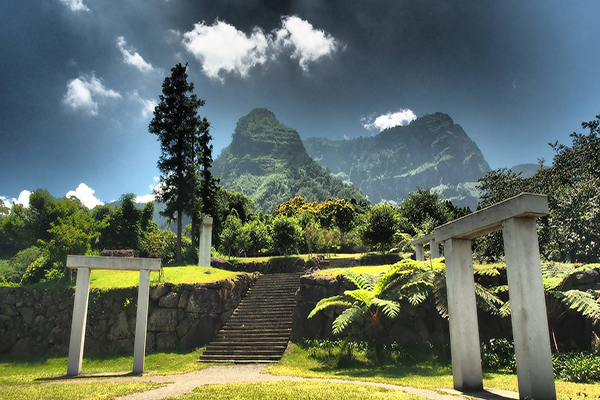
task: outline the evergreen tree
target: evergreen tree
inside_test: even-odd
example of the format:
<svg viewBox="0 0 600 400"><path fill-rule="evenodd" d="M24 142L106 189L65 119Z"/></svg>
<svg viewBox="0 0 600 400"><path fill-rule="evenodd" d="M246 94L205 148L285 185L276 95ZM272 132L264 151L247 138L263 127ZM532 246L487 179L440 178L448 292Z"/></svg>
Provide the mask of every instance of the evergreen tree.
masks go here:
<svg viewBox="0 0 600 400"><path fill-rule="evenodd" d="M176 257L178 263L182 261L181 249L182 225L182 217L184 212L191 214L197 207L195 197L198 185L198 177L196 171L196 153L199 131L204 125L205 120L201 121L197 115L198 108L204 105L204 101L198 98L193 92L194 86L192 82L188 83L186 70L187 66L178 63L171 71L171 76L165 78L162 87L162 93L159 97L160 101L154 111L154 117L150 123L149 132L157 135L161 146L161 155L157 164L159 170L161 174L161 189L156 193L158 200L165 203L166 207L162 214L168 218L177 220L177 236Z"/></svg>

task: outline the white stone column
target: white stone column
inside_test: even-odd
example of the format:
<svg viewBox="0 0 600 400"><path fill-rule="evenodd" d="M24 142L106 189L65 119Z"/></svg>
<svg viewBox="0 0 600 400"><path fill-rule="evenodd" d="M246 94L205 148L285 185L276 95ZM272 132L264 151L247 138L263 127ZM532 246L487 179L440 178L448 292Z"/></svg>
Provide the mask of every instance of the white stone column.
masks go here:
<svg viewBox="0 0 600 400"><path fill-rule="evenodd" d="M136 324L134 351L133 374L141 374L144 370L145 353L147 330L148 309L149 297L149 292L150 270L144 269L140 270L137 307Z"/></svg>
<svg viewBox="0 0 600 400"><path fill-rule="evenodd" d="M439 246L436 242L435 239L431 239L429 242L430 250L430 258L432 259L439 258L440 256Z"/></svg>
<svg viewBox="0 0 600 400"><path fill-rule="evenodd" d="M478 390L483 389L479 333L477 315L476 299L474 287L474 275L472 261L471 239L449 239L444 241L446 262L446 274L449 320L454 388L461 391Z"/></svg>
<svg viewBox="0 0 600 400"><path fill-rule="evenodd" d="M416 259L418 261L423 261L425 260L424 253L424 248L423 244L417 244L415 245Z"/></svg>
<svg viewBox="0 0 600 400"><path fill-rule="evenodd" d="M210 267L211 251L212 231L213 217L204 217L202 223L199 244L199 257L198 266Z"/></svg>
<svg viewBox="0 0 600 400"><path fill-rule="evenodd" d="M68 360L67 375L72 376L80 375L82 368L82 361L84 345L89 293L91 272L90 268L77 268L77 276L72 321Z"/></svg>
<svg viewBox="0 0 600 400"><path fill-rule="evenodd" d="M520 398L527 398L539 400L555 400L556 396L547 318L536 225L536 218L511 218L503 221L502 228L504 242L514 343L517 367L518 383Z"/></svg>

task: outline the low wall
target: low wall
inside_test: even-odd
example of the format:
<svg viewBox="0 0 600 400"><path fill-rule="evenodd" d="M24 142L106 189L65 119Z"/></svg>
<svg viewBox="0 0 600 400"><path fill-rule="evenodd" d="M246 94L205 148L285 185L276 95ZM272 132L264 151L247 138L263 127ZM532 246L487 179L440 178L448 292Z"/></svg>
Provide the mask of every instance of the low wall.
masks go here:
<svg viewBox="0 0 600 400"><path fill-rule="evenodd" d="M237 307L242 297L257 278L256 274L241 274L232 281L226 280L204 284L173 284L167 283L151 287L146 352L176 349L187 350L202 346L211 340ZM66 355L68 351L75 289L37 289L0 287L0 352L21 356L48 354ZM105 290L91 289L90 294L86 330L84 354L115 353L132 353L134 344L137 296L138 288L124 288Z"/></svg>
<svg viewBox="0 0 600 400"><path fill-rule="evenodd" d="M297 303L293 315L292 340L303 338L332 338L331 324L343 309L333 307L321 311L310 319L306 318L321 298L343 294L344 290L355 289L353 284L341 276L334 277L311 274L301 277L301 284L296 296ZM418 342L449 342L449 332L448 321L440 317L432 301L428 300L418 306L413 306L405 302L401 302L401 311L399 317L393 320L382 320L385 333L385 340L407 343ZM562 313L554 332L560 350L600 350L600 320L593 321L582 317L579 313L570 310ZM512 329L510 317L502 318L478 310L478 317L480 338L483 342L494 337L512 338ZM584 291L590 290L600 294L600 267L573 275L565 284L564 290L576 289ZM500 276L482 277L479 282L484 286L506 284L505 270L500 270ZM363 329L364 325L356 330ZM364 336L357 339L366 339Z"/></svg>

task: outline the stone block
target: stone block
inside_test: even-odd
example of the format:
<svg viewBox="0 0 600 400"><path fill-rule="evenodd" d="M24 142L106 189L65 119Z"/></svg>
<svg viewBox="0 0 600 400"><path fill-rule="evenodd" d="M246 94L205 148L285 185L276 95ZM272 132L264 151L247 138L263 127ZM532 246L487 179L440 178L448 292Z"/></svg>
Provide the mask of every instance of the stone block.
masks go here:
<svg viewBox="0 0 600 400"><path fill-rule="evenodd" d="M111 327L108 336L108 340L115 341L121 339L126 339L132 336L129 330L126 314L124 311L121 311L118 316L116 323Z"/></svg>
<svg viewBox="0 0 600 400"><path fill-rule="evenodd" d="M158 300L169 292L169 288L164 284L163 284L152 287L150 291L150 298L156 301Z"/></svg>
<svg viewBox="0 0 600 400"><path fill-rule="evenodd" d="M35 312L34 308L30 307L21 307L17 309L18 311L21 315L26 325L31 326L35 317Z"/></svg>
<svg viewBox="0 0 600 400"><path fill-rule="evenodd" d="M159 307L164 308L175 308L177 307L179 302L180 294L179 294L175 292L170 292L160 298L158 303Z"/></svg>
<svg viewBox="0 0 600 400"><path fill-rule="evenodd" d="M156 351L162 351L177 348L178 340L177 334L174 332L161 332L156 334Z"/></svg>
<svg viewBox="0 0 600 400"><path fill-rule="evenodd" d="M186 310L188 312L192 312L204 314L209 313L220 313L223 309L223 299L221 298L216 290L200 288L194 290L189 298Z"/></svg>
<svg viewBox="0 0 600 400"><path fill-rule="evenodd" d="M187 335L184 336L180 343L180 349L185 351L194 349L201 346L208 344L216 335L221 326L218 315L214 314L207 314L201 316L198 320L193 323L189 330Z"/></svg>
<svg viewBox="0 0 600 400"><path fill-rule="evenodd" d="M177 309L162 309L158 308L153 310L148 321L148 331L165 332L174 332L178 324Z"/></svg>
<svg viewBox="0 0 600 400"><path fill-rule="evenodd" d="M0 315L0 353L4 352L11 348L15 343L18 339L13 318L7 317L9 316Z"/></svg>
<svg viewBox="0 0 600 400"><path fill-rule="evenodd" d="M190 290L187 290L187 289L183 291L179 299L177 307L180 308L184 309L188 307L187 306L190 294Z"/></svg>

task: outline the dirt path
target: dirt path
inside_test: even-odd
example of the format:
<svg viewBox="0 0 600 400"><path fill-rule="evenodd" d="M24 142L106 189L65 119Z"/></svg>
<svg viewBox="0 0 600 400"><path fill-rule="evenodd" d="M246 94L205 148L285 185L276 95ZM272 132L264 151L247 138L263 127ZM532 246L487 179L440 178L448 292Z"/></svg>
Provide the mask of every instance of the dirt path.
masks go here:
<svg viewBox="0 0 600 400"><path fill-rule="evenodd" d="M93 374L93 378L82 377L75 379L51 381L45 384L124 382L130 381L163 383L168 384L163 387L122 397L121 400L153 400L182 395L191 392L197 387L212 384L225 384L239 382L295 381L315 381L372 386L398 390L433 400L457 400L457 396L463 393L451 390L443 390L449 394L442 394L432 390L381 383L333 379L305 378L290 376L273 375L263 372L269 365L261 364L237 364L235 365L213 366L202 370L180 375L152 376L124 376L98 380L101 375ZM485 392L474 396L481 399L494 400L519 399L518 393L494 389L490 389Z"/></svg>

